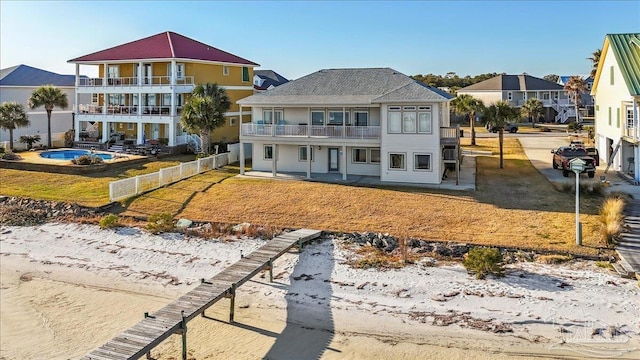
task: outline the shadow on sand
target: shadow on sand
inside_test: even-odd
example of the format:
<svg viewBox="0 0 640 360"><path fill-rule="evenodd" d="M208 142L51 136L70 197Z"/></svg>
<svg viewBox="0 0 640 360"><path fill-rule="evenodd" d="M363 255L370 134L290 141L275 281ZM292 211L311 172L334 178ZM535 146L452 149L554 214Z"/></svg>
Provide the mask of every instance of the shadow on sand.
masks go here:
<svg viewBox="0 0 640 360"><path fill-rule="evenodd" d="M320 359L326 350L339 351L328 347L334 336L334 323L331 308L331 301L332 289L329 280L333 270L334 262L326 259L333 259L333 244L328 240L320 243L309 245L303 249L296 266L290 276L290 285L286 294L287 306L287 314L286 327L276 338L275 343L263 358L269 360L294 359Z"/></svg>

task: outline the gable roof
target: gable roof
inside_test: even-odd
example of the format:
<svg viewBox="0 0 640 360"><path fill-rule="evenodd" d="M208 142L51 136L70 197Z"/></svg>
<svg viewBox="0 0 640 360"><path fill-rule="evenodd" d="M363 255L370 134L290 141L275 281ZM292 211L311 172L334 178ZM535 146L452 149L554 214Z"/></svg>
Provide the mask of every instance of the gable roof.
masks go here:
<svg viewBox="0 0 640 360"><path fill-rule="evenodd" d="M640 96L640 33L630 33L626 34L606 34L604 44L602 50L602 55L599 61L597 72L595 78L594 84L592 88L592 94L595 94L603 68L608 49L610 46L614 55L630 94L633 96Z"/></svg>
<svg viewBox="0 0 640 360"><path fill-rule="evenodd" d="M476 90L481 91L528 91L551 90L563 90L562 85L539 78L524 74L520 75L500 75L460 89L459 91L472 91Z"/></svg>
<svg viewBox="0 0 640 360"><path fill-rule="evenodd" d="M21 64L16 66L11 67L0 70L0 86L39 86L48 85L72 87L75 87L75 75L63 75L44 70Z"/></svg>
<svg viewBox="0 0 640 360"><path fill-rule="evenodd" d="M285 83L289 82L289 80L272 70L254 70L254 75L260 77L263 81L261 86L254 85L255 88L259 90L266 90L272 85L275 87L279 86Z"/></svg>
<svg viewBox="0 0 640 360"><path fill-rule="evenodd" d="M254 66L258 66L258 64L203 43L173 32L168 31L162 33L82 56L69 60L70 63L87 63L109 61L120 61L162 59L182 59L206 61L227 63Z"/></svg>
<svg viewBox="0 0 640 360"><path fill-rule="evenodd" d="M244 105L269 105L273 104L286 105L364 105L376 103L410 101L450 101L454 96L420 83L410 77L390 68L352 68L348 69L323 69L287 83L270 90L241 99L236 103Z"/></svg>

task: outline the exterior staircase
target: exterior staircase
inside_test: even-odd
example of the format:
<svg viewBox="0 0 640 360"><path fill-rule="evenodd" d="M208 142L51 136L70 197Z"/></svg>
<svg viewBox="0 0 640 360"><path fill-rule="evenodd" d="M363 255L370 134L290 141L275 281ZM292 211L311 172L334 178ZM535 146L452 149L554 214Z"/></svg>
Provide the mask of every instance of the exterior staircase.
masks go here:
<svg viewBox="0 0 640 360"><path fill-rule="evenodd" d="M563 124L568 122L569 118L574 117L579 122L583 121L579 113L577 118L575 112L575 107L573 104L569 103L564 104L560 103L556 100L551 100L551 106L557 113L555 120L556 123L563 123Z"/></svg>
<svg viewBox="0 0 640 360"><path fill-rule="evenodd" d="M187 146L187 150L192 151L196 154L204 152L203 151L202 144L202 140L200 136L195 134L187 134L186 137Z"/></svg>
<svg viewBox="0 0 640 360"><path fill-rule="evenodd" d="M636 277L640 280L640 199L632 199L625 208L625 223L626 231L622 235L616 246L616 251L620 257L620 261L613 265L615 270L623 277L631 278Z"/></svg>

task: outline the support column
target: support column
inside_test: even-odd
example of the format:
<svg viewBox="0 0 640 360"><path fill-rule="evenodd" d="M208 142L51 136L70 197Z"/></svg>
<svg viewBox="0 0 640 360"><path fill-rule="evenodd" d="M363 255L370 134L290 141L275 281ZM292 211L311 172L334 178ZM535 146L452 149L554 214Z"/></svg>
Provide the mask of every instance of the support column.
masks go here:
<svg viewBox="0 0 640 360"><path fill-rule="evenodd" d="M186 360L187 358L187 321L183 310L182 309L181 314L182 319L181 321L181 325L182 345L182 360Z"/></svg>
<svg viewBox="0 0 640 360"><path fill-rule="evenodd" d="M136 144L142 144L143 142L144 123L140 122L141 123L137 123L137 137Z"/></svg>
<svg viewBox="0 0 640 360"><path fill-rule="evenodd" d="M108 64L104 62L103 67L104 65L103 78L103 88L107 87L108 85ZM108 95L107 93L103 93L103 114L105 115L107 114L108 102Z"/></svg>
<svg viewBox="0 0 640 360"><path fill-rule="evenodd" d="M307 163L307 179L311 179L311 145L309 144L306 145Z"/></svg>
<svg viewBox="0 0 640 360"><path fill-rule="evenodd" d="M168 142L169 140L168 146L175 146L176 130L176 124L172 122L169 124L167 124L168 130Z"/></svg>
<svg viewBox="0 0 640 360"><path fill-rule="evenodd" d="M234 322L234 313L235 303L236 287L237 287L236 283L233 283L230 290L230 313L229 322L232 323Z"/></svg>
<svg viewBox="0 0 640 360"><path fill-rule="evenodd" d="M343 145L342 148L342 156L343 170L343 174L342 178L344 182L345 181L347 180L347 149L346 145Z"/></svg>
<svg viewBox="0 0 640 360"><path fill-rule="evenodd" d="M102 122L102 142L105 142L109 140L110 132L110 123L106 120Z"/></svg>
<svg viewBox="0 0 640 360"><path fill-rule="evenodd" d="M277 176L277 155L278 153L277 148L277 144L273 143L275 144L272 144L272 152L273 150L272 159L272 176L275 177Z"/></svg>
<svg viewBox="0 0 640 360"><path fill-rule="evenodd" d="M175 109L176 103L176 94L175 87L176 89L177 68L176 61L172 59L171 64L171 74L170 72L171 80L170 78L171 85L171 89L170 112L170 116L174 117L176 113Z"/></svg>
<svg viewBox="0 0 640 360"><path fill-rule="evenodd" d="M239 156L240 170L240 174L243 175L245 174L245 156L244 143L241 141L240 140Z"/></svg>
<svg viewBox="0 0 640 360"><path fill-rule="evenodd" d="M80 83L80 77L79 70L80 64L75 63L75 88L76 86L75 93L75 98L73 107L73 111L77 114L79 113L79 94L78 90Z"/></svg>
<svg viewBox="0 0 640 360"><path fill-rule="evenodd" d="M138 87L138 98L137 115L141 115L143 113L142 106L143 103L142 96L143 72L144 71L143 66L143 62L139 62L138 65L137 81Z"/></svg>

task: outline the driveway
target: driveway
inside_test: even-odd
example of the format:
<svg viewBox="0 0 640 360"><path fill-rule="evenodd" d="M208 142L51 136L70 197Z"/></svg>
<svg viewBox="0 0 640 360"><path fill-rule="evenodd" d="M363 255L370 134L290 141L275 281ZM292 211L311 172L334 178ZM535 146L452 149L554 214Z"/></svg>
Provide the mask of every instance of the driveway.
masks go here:
<svg viewBox="0 0 640 360"><path fill-rule="evenodd" d="M548 133L542 133L538 134L518 134L518 138L526 155L534 167L552 182L562 182L568 179L562 176L562 171L552 168L552 161L553 155L551 151L561 146L565 146L569 144L568 136L566 134ZM570 174L570 178L575 175Z"/></svg>

